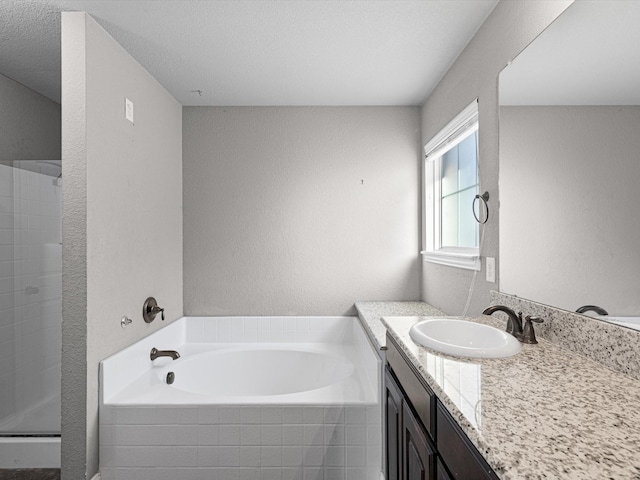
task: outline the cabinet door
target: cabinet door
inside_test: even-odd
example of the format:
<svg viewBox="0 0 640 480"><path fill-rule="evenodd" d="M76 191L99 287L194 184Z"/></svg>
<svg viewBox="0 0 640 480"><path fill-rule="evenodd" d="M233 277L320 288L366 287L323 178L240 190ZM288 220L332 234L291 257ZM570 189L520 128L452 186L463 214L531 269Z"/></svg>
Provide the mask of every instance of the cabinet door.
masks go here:
<svg viewBox="0 0 640 480"><path fill-rule="evenodd" d="M397 384L388 370L385 370L385 390L386 396L385 400L386 418L386 480L401 480L401 454L400 450L402 443L401 435L402 396Z"/></svg>
<svg viewBox="0 0 640 480"><path fill-rule="evenodd" d="M435 426L435 409L436 399L432 390L421 381L420 375L417 371L410 363L395 340L387 333L387 347L386 358L390 368L402 389L404 399L411 404L414 411L429 435L431 440L434 438Z"/></svg>
<svg viewBox="0 0 640 480"><path fill-rule="evenodd" d="M497 480L497 476L476 449L468 438L442 404L438 401L437 410L437 446L439 454L446 465L453 480Z"/></svg>
<svg viewBox="0 0 640 480"><path fill-rule="evenodd" d="M428 441L423 427L416 419L407 403L403 403L402 420L403 429L402 432L403 441L402 456L402 480L431 480L435 479L435 452Z"/></svg>
<svg viewBox="0 0 640 480"><path fill-rule="evenodd" d="M435 475L436 480L452 480L440 458L438 458L436 464L436 477Z"/></svg>

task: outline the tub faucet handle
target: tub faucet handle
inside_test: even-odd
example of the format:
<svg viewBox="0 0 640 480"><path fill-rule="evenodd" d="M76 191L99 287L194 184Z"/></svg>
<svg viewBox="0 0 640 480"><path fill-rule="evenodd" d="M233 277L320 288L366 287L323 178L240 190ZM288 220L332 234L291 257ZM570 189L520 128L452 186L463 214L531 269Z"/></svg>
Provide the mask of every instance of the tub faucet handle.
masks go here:
<svg viewBox="0 0 640 480"><path fill-rule="evenodd" d="M146 323L151 323L155 318L158 313L161 313L161 319L165 321L164 308L159 307L155 298L153 297L148 297L145 301L143 305L143 318Z"/></svg>
<svg viewBox="0 0 640 480"><path fill-rule="evenodd" d="M157 306L152 308L151 312L157 315L157 313L161 313L161 320L163 321L165 320L164 309Z"/></svg>

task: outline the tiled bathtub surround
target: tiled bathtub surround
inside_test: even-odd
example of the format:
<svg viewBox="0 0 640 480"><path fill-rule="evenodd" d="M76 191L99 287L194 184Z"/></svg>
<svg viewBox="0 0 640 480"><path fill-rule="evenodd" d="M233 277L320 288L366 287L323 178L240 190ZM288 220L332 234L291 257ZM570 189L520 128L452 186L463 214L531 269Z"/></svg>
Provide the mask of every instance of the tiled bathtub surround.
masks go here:
<svg viewBox="0 0 640 480"><path fill-rule="evenodd" d="M541 337L561 347L584 356L616 371L621 372L640 380L640 331L627 328L592 318L587 316L548 306L512 295L493 291L491 295L491 305L499 304L507 306L518 312L522 311L524 315L540 316L545 321L541 324L536 324L535 328L537 336Z"/></svg>
<svg viewBox="0 0 640 480"><path fill-rule="evenodd" d="M381 460L381 419L379 406L261 406L209 405L205 406L177 408L165 406L147 407L108 407L101 412L100 439L100 469L103 480L119 479L232 480L236 479L277 480L356 479L378 480Z"/></svg>
<svg viewBox="0 0 640 480"><path fill-rule="evenodd" d="M237 479L309 479L378 480L381 467L381 411L379 397L380 363L355 317L209 317L180 319L103 362L101 368L101 379L104 384L100 409L100 469L103 480L124 479L228 480ZM322 344L341 345L354 357L362 360L361 370L363 386L375 392L369 401L345 404L338 399L331 402L297 404L291 398L285 405L272 402L258 404L248 397L245 402L230 404L199 396L185 396L186 405L167 404L161 395L151 395L153 404L145 404L135 397L131 384L148 382L145 372L150 369L149 350L154 346L160 349L177 349L185 359L190 354L237 344L287 344L317 348ZM233 365L218 365L219 368L233 369ZM166 384L158 392L168 392Z"/></svg>

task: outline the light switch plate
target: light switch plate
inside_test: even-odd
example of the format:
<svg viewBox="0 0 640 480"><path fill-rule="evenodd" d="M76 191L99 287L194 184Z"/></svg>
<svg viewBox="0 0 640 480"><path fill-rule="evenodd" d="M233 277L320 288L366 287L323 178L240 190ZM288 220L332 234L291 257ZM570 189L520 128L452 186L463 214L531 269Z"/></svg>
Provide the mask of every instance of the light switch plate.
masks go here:
<svg viewBox="0 0 640 480"><path fill-rule="evenodd" d="M134 122L134 106L133 102L129 99L125 97L125 118L133 124Z"/></svg>
<svg viewBox="0 0 640 480"><path fill-rule="evenodd" d="M486 257L486 281L488 282L495 283L495 258L491 257Z"/></svg>

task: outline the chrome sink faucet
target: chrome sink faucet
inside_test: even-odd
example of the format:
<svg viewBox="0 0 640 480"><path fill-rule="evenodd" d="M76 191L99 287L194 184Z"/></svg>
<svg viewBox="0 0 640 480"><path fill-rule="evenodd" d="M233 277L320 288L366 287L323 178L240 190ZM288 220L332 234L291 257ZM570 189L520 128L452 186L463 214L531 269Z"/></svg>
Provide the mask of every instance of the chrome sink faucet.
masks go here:
<svg viewBox="0 0 640 480"><path fill-rule="evenodd" d="M180 355L177 351L173 350L159 350L155 347L151 349L150 356L151 361L153 361L158 358L161 357L169 357L173 359L171 360L177 360L180 356Z"/></svg>
<svg viewBox="0 0 640 480"><path fill-rule="evenodd" d="M522 312L516 314L513 310L508 307L500 305L495 305L489 307L485 309L482 313L486 315L490 315L497 311L500 311L505 313L509 316L506 331L512 335L521 342L523 339L523 335Z"/></svg>

